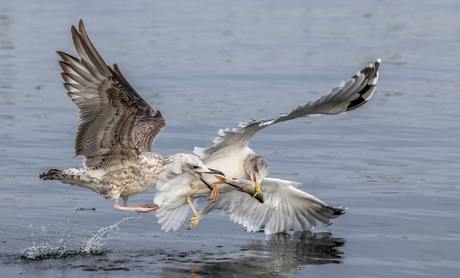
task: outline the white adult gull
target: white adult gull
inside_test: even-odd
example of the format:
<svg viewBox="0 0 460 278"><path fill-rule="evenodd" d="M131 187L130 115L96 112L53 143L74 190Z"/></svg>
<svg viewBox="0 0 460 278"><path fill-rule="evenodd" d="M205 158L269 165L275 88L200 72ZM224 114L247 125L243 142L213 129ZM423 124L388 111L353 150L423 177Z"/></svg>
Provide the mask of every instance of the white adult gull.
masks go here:
<svg viewBox="0 0 460 278"><path fill-rule="evenodd" d="M229 179L246 179L256 183L263 193L263 204L245 193L241 192L236 188L215 179L213 185L222 193L216 202L209 202L200 213L196 213L189 228L194 227L202 216L213 210L222 210L230 213L231 220L241 223L251 232L258 231L262 224L266 221L264 232L268 234L286 231L290 229L299 230L309 230L320 222L325 225L329 224L329 220L344 214L344 209L332 207L318 199L296 188L300 184L290 181L270 178L266 178L269 172L269 165L266 159L256 153L248 147L248 143L257 132L271 125L298 118L324 114L331 115L349 112L365 104L374 94L379 75L378 70L381 60L377 59L374 65L370 64L347 81L343 81L323 97L300 106L286 114L282 114L272 119L266 120L252 120L248 122L240 123L238 127L218 130L219 137L214 139L214 145L208 148L195 148L194 153L200 156L206 166L222 170ZM163 206L156 213L163 230L177 230L189 211L185 198L189 201L209 194L209 190L197 184L190 186L183 184L179 190L176 184L162 184L155 196L154 202ZM180 190L183 194L176 194ZM256 189L255 195L260 190Z"/></svg>
<svg viewBox="0 0 460 278"><path fill-rule="evenodd" d="M83 168L72 168L64 170L51 169L39 175L42 180L56 180L76 186L88 188L113 201L115 209L139 212L148 212L159 208L156 204L128 205L127 201L129 196L153 189L159 181L163 183L173 179L191 183L199 179L212 190L212 186L203 178L203 173L223 175L220 171L210 169L195 155L182 153L166 156L151 152L152 146L156 138L166 126L165 122L160 112L151 108L123 77L116 64L113 70L106 65L88 38L82 21L80 20L79 33L73 25L71 31L76 49L81 59L80 60L62 52L58 52L63 61L59 62L63 71L64 86L68 91L68 95L80 110L79 115L82 122L78 127L75 143L75 154L84 156ZM124 199L124 207L118 204L119 197Z"/></svg>

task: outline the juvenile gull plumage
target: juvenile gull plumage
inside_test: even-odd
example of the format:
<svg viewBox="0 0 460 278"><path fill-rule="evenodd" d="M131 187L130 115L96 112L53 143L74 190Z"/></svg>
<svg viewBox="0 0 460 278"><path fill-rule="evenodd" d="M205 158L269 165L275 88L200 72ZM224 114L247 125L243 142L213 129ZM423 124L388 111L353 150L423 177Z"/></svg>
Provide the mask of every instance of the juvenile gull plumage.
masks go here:
<svg viewBox="0 0 460 278"><path fill-rule="evenodd" d="M216 182L217 188L222 193L216 202L209 202L199 214L204 215L213 210L222 210L230 213L231 219L244 225L251 232L257 231L266 220L265 233L269 234L290 230L308 230L320 223L329 224L329 220L337 217L344 213L344 209L332 207L318 199L302 191L295 188L299 183L278 179L266 178L269 172L269 165L266 159L255 153L248 147L248 143L257 132L271 125L301 117L310 117L316 115L326 114L331 115L349 112L365 104L374 94L379 75L378 70L381 60L377 58L375 65L371 64L360 71L350 79L341 83L327 94L320 98L300 106L286 114L282 114L272 119L246 122L233 129L228 128L219 130L219 137L214 139L214 146L207 148L195 148L194 153L200 156L204 163L209 167L213 167L224 171L228 178L247 179L256 183L264 197L263 205L249 195L238 191L232 186ZM181 190L183 195L177 194L178 189L173 183L168 186L161 186L153 201L163 204L162 208L156 212L163 229L167 231L171 229L176 230L187 215L188 209L183 196L188 196L193 199L207 194L203 187L196 184L193 188L183 184ZM195 213L195 226L201 215Z"/></svg>
<svg viewBox="0 0 460 278"><path fill-rule="evenodd" d="M203 178L203 173L224 175L219 171L207 168L197 156L190 154L179 154L165 156L151 152L153 143L166 125L161 113L152 109L123 77L116 64L113 70L106 65L88 38L82 21L80 20L78 32L73 25L71 29L74 43L81 60L62 52L58 52L63 61L59 62L63 71L64 86L68 91L68 95L80 110L79 115L82 122L78 128L75 143L76 155L84 155L84 168L73 168L62 170L51 169L39 175L42 180L58 180L76 186L86 187L113 201L115 209L142 212L148 212L159 208L154 203L129 206L127 203L128 197L154 188L158 182L163 183L171 180L189 183L199 179L212 189L208 182ZM118 205L119 197L124 199L124 207Z"/></svg>

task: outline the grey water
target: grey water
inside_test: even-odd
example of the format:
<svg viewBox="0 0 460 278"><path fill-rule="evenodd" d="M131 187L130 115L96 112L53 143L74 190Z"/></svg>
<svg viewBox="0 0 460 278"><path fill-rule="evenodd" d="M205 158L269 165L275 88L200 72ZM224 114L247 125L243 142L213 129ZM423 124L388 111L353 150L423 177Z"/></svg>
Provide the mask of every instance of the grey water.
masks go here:
<svg viewBox="0 0 460 278"><path fill-rule="evenodd" d="M425 1L205 1L19 1L5 0L0 2L0 277L126 277L319 277L455 277L460 270L460 144L460 54L460 1ZM333 221L333 225L302 233L292 232L267 236L262 231L252 234L229 220L229 216L218 212L205 216L196 228L188 231L185 226L176 232L162 232L154 213L139 215L114 210L111 202L88 190L54 182L41 182L36 175L50 168L80 167L82 159L74 156L73 143L78 120L78 110L66 95L62 83L56 49L76 55L69 28L84 19L87 32L107 64L117 63L127 79L154 109L160 109L168 125L154 145L154 150L165 155L180 152L192 152L194 146L208 147L218 130L251 119L270 118L320 96L376 59L381 57L380 79L375 96L368 104L348 114L299 119L267 128L253 138L250 148L269 159L272 177L303 183L299 188L334 206L348 207L347 213ZM130 198L132 204L151 202L156 191L152 190ZM92 210L79 210L75 208L96 208Z"/></svg>

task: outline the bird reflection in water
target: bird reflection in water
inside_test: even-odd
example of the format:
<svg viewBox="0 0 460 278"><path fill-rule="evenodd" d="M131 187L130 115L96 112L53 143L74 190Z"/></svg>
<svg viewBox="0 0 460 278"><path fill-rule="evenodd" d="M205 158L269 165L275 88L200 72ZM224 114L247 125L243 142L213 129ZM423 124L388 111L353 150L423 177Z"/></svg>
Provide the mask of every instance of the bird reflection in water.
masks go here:
<svg viewBox="0 0 460 278"><path fill-rule="evenodd" d="M292 235L288 234L277 234L266 237L267 247L269 253L269 257L276 261L280 260L285 261L295 261L310 265L318 265L334 263L342 263L343 257L343 253L339 248L345 246L345 240L342 238L334 238L331 233L324 232L318 233L313 233L309 231L304 232L297 232ZM285 270L289 272L288 269L283 269Z"/></svg>
<svg viewBox="0 0 460 278"><path fill-rule="evenodd" d="M295 273L308 265L339 264L343 262L344 253L340 249L345 246L345 239L333 237L331 233L324 232L318 233L307 232L295 232L294 234L282 233L266 236L265 242L258 240L250 240L247 244L240 246L239 257L219 262L214 261L201 264L194 264L189 271L191 277L211 276L222 277L265 277L269 275L282 277L286 274Z"/></svg>

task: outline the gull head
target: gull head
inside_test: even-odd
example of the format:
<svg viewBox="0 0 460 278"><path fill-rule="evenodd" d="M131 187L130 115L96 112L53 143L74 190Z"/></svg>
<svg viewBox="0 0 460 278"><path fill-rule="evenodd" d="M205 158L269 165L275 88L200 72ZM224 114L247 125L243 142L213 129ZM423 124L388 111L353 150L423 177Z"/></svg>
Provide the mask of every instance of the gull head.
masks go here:
<svg viewBox="0 0 460 278"><path fill-rule="evenodd" d="M256 183L256 191L254 195L255 196L256 196L260 189L261 183L265 177L269 174L269 164L267 160L263 157L259 155L253 154L249 154L246 158L243 163L245 171L250 180Z"/></svg>
<svg viewBox="0 0 460 278"><path fill-rule="evenodd" d="M190 154L182 154L179 160L182 170L192 175L197 177L212 191L212 187L208 181L203 177L203 174L209 174L225 176L221 171L213 169L208 168L201 160L200 158L194 155Z"/></svg>

